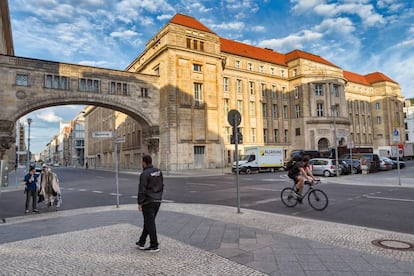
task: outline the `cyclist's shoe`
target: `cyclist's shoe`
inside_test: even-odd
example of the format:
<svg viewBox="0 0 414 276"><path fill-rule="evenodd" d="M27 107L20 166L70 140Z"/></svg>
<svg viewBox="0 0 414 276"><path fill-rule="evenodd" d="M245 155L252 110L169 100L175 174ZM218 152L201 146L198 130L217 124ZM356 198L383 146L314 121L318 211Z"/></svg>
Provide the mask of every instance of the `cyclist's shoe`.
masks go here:
<svg viewBox="0 0 414 276"><path fill-rule="evenodd" d="M297 199L298 203L302 204L302 199L303 199L302 195L298 192L297 193Z"/></svg>

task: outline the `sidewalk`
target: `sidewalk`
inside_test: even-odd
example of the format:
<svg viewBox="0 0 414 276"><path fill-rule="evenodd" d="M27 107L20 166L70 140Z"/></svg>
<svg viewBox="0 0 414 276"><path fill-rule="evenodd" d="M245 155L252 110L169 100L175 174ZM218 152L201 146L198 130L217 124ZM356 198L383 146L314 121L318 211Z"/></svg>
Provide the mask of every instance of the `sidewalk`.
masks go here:
<svg viewBox="0 0 414 276"><path fill-rule="evenodd" d="M414 275L414 251L386 249L373 245L371 241L380 239L413 242L413 235L292 217L244 209L238 214L236 208L210 205L163 203L157 220L157 224L161 250L157 253L147 253L136 248L135 243L142 228L142 216L137 210L135 205L124 205L119 208L111 207L104 207L45 213L11 218L4 224L0 224L0 266L2 275L37 275L41 273L51 275L235 275ZM394 242L394 247L401 247L402 243Z"/></svg>

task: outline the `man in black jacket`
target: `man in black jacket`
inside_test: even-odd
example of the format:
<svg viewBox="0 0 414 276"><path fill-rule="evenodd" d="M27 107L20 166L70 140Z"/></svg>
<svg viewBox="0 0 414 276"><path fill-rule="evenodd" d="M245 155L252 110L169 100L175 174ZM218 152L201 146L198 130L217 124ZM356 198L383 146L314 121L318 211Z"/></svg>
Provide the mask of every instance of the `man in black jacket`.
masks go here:
<svg viewBox="0 0 414 276"><path fill-rule="evenodd" d="M138 189L138 210L143 212L144 223L142 233L139 239L136 243L139 249L149 252L159 252L155 221L156 216L160 207L164 186L162 173L160 169L153 167L152 162L152 158L148 155L144 155L142 159L143 171L140 176L140 181ZM146 248L145 247L146 240L148 235L150 236L150 246Z"/></svg>

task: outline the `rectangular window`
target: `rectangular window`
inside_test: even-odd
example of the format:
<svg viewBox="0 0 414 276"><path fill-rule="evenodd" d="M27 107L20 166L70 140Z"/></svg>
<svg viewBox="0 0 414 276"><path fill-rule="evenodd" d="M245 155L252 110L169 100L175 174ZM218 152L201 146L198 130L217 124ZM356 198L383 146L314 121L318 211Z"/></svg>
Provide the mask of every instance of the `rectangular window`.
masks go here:
<svg viewBox="0 0 414 276"><path fill-rule="evenodd" d="M202 70L201 71L202 67L200 64L193 64L193 71L199 72L203 71Z"/></svg>
<svg viewBox="0 0 414 276"><path fill-rule="evenodd" d="M203 51L204 51L204 42L202 41L200 41L200 50Z"/></svg>
<svg viewBox="0 0 414 276"><path fill-rule="evenodd" d="M237 93L242 93L242 81L239 79L236 80L236 85Z"/></svg>
<svg viewBox="0 0 414 276"><path fill-rule="evenodd" d="M266 86L263 82L261 85L261 93L262 97L265 97L266 95Z"/></svg>
<svg viewBox="0 0 414 276"><path fill-rule="evenodd" d="M141 97L146 98L148 97L148 88L142 87L141 88Z"/></svg>
<svg viewBox="0 0 414 276"><path fill-rule="evenodd" d="M319 117L323 117L324 115L323 107L323 103L317 103L317 116Z"/></svg>
<svg viewBox="0 0 414 276"><path fill-rule="evenodd" d="M283 119L288 119L288 107L289 106L285 105L283 107Z"/></svg>
<svg viewBox="0 0 414 276"><path fill-rule="evenodd" d="M256 142L256 128L251 128L251 142L254 143Z"/></svg>
<svg viewBox="0 0 414 276"><path fill-rule="evenodd" d="M296 136L300 136L301 135L300 132L300 128L295 128L295 134Z"/></svg>
<svg viewBox="0 0 414 276"><path fill-rule="evenodd" d="M59 89L59 86L60 80L59 76L54 76L53 81L53 88L55 89Z"/></svg>
<svg viewBox="0 0 414 276"><path fill-rule="evenodd" d="M60 87L61 89L66 90L68 89L68 78L63 76L61 78Z"/></svg>
<svg viewBox="0 0 414 276"><path fill-rule="evenodd" d="M82 91L86 91L86 79L82 79L84 78L80 79L79 90Z"/></svg>
<svg viewBox="0 0 414 276"><path fill-rule="evenodd" d="M52 88L52 75L46 75L45 83L45 87L48 88Z"/></svg>
<svg viewBox="0 0 414 276"><path fill-rule="evenodd" d="M224 109L226 115L229 111L229 99L224 99Z"/></svg>
<svg viewBox="0 0 414 276"><path fill-rule="evenodd" d="M286 128L284 131L284 142L287 143L288 143L289 139L287 138L289 138L288 134L288 130Z"/></svg>
<svg viewBox="0 0 414 276"><path fill-rule="evenodd" d="M200 83L194 83L194 94L195 106L199 106L201 105L203 100L202 93L202 84Z"/></svg>
<svg viewBox="0 0 414 276"><path fill-rule="evenodd" d="M253 69L253 67L252 63L248 63L247 69L250 71L254 70Z"/></svg>
<svg viewBox="0 0 414 276"><path fill-rule="evenodd" d="M242 100L238 100L237 103L237 109L241 115L242 113L243 115L243 104Z"/></svg>
<svg viewBox="0 0 414 276"><path fill-rule="evenodd" d="M28 86L28 75L24 74L17 74L16 77L16 85L19 86Z"/></svg>
<svg viewBox="0 0 414 276"><path fill-rule="evenodd" d="M333 85L333 93L335 97L339 97L339 86L337 85Z"/></svg>
<svg viewBox="0 0 414 276"><path fill-rule="evenodd" d="M225 137L226 143L229 143L230 141L230 137L231 133L230 131L230 127L225 127Z"/></svg>
<svg viewBox="0 0 414 276"><path fill-rule="evenodd" d="M274 141L275 143L279 143L279 129L274 129Z"/></svg>
<svg viewBox="0 0 414 276"><path fill-rule="evenodd" d="M241 64L242 63L238 60L236 60L235 64L236 68L240 68Z"/></svg>
<svg viewBox="0 0 414 276"><path fill-rule="evenodd" d="M195 40L193 42L193 47L196 51L198 48L198 42L199 41Z"/></svg>
<svg viewBox="0 0 414 276"><path fill-rule="evenodd" d="M128 85L125 83L123 83L123 95L128 95Z"/></svg>
<svg viewBox="0 0 414 276"><path fill-rule="evenodd" d="M254 95L254 82L250 81L249 83L249 87L250 95Z"/></svg>
<svg viewBox="0 0 414 276"><path fill-rule="evenodd" d="M116 86L116 94L121 94L121 83L117 83Z"/></svg>
<svg viewBox="0 0 414 276"><path fill-rule="evenodd" d="M315 95L318 96L323 96L323 85L321 84L315 84Z"/></svg>
<svg viewBox="0 0 414 276"><path fill-rule="evenodd" d="M255 102L251 101L250 104L250 116L253 117L255 116Z"/></svg>
<svg viewBox="0 0 414 276"><path fill-rule="evenodd" d="M300 118L301 116L301 114L300 105L295 105L295 116L296 118Z"/></svg>
<svg viewBox="0 0 414 276"><path fill-rule="evenodd" d="M99 80L94 80L93 83L93 92L99 92Z"/></svg>
<svg viewBox="0 0 414 276"><path fill-rule="evenodd" d="M267 117L267 104L266 103L262 103L262 113L263 117Z"/></svg>
<svg viewBox="0 0 414 276"><path fill-rule="evenodd" d="M261 65L259 68L259 72L262 73L264 72L264 66Z"/></svg>
<svg viewBox="0 0 414 276"><path fill-rule="evenodd" d="M189 38L186 39L187 44L187 48L189 48L190 50L191 46L191 39Z"/></svg>
<svg viewBox="0 0 414 276"><path fill-rule="evenodd" d="M272 97L273 99L277 99L276 85L272 85L271 92L272 90Z"/></svg>
<svg viewBox="0 0 414 276"><path fill-rule="evenodd" d="M270 71L271 75L274 75L275 73L275 71L273 67L269 69L271 70Z"/></svg>
<svg viewBox="0 0 414 276"><path fill-rule="evenodd" d="M381 116L377 116L376 119L377 124L381 124Z"/></svg>
<svg viewBox="0 0 414 276"><path fill-rule="evenodd" d="M263 135L264 143L267 143L268 141L268 129L263 129Z"/></svg>
<svg viewBox="0 0 414 276"><path fill-rule="evenodd" d="M278 116L278 111L277 104L272 104L272 116L273 118L277 118Z"/></svg>
<svg viewBox="0 0 414 276"><path fill-rule="evenodd" d="M223 79L223 86L224 92L228 92L229 90L229 78L225 77Z"/></svg>
<svg viewBox="0 0 414 276"><path fill-rule="evenodd" d="M116 91L116 83L114 82L110 82L110 86L109 91L110 94L114 94Z"/></svg>
<svg viewBox="0 0 414 276"><path fill-rule="evenodd" d="M381 109L380 102L376 102L375 105L375 109L377 110Z"/></svg>

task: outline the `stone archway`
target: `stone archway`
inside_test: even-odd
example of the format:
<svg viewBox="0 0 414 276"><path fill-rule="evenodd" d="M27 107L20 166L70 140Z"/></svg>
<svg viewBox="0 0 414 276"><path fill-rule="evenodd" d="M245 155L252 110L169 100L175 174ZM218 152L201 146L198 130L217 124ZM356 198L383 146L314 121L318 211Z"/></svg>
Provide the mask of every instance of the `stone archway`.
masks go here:
<svg viewBox="0 0 414 276"><path fill-rule="evenodd" d="M319 138L318 145L318 149L320 152L323 151L328 151L329 149L329 140L326 138L321 138L320 140Z"/></svg>

